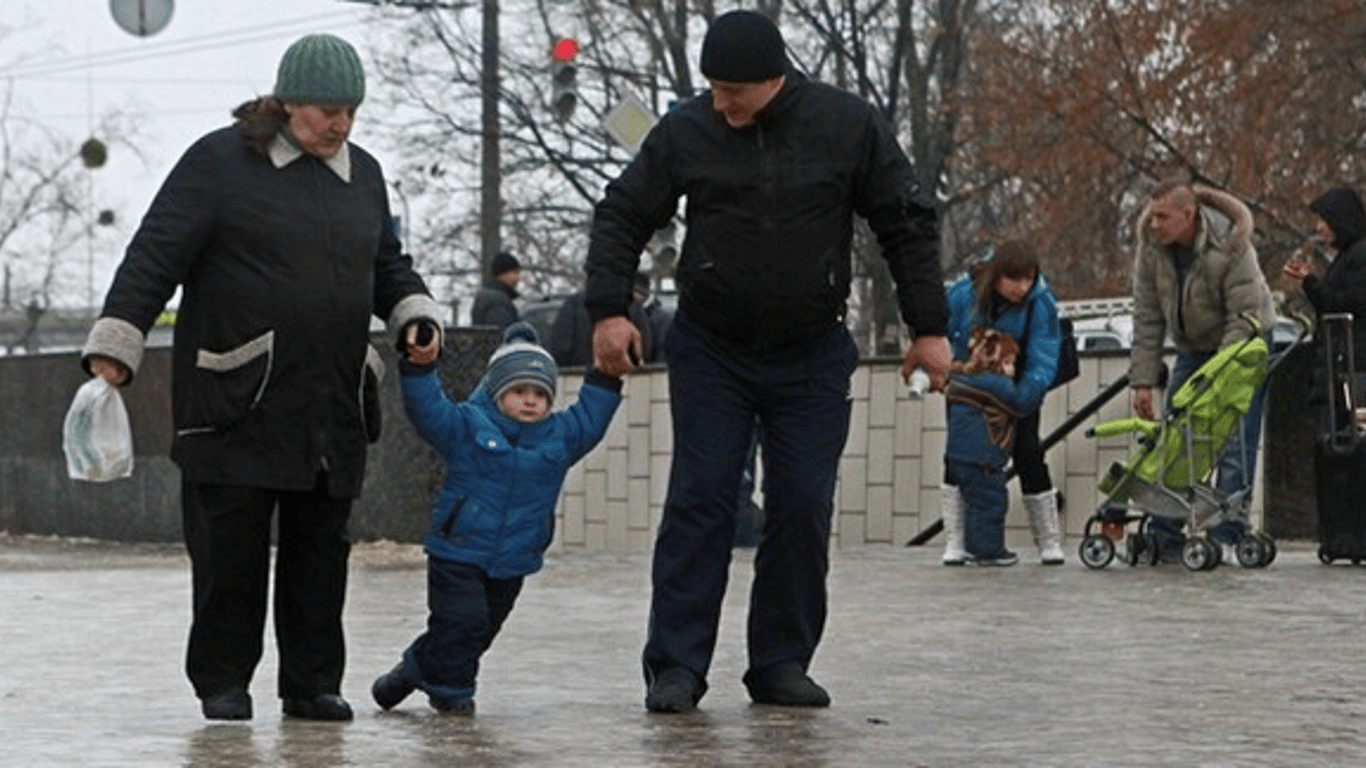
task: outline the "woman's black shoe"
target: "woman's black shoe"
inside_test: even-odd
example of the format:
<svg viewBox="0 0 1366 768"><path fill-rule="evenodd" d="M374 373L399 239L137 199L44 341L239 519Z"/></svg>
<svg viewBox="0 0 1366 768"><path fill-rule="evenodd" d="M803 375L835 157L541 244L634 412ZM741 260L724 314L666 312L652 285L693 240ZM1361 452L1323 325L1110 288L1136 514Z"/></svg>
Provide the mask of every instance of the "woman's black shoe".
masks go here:
<svg viewBox="0 0 1366 768"><path fill-rule="evenodd" d="M232 689L204 698L201 702L202 711L205 718L215 720L248 720L252 718L253 714L251 697L247 691L242 689Z"/></svg>
<svg viewBox="0 0 1366 768"><path fill-rule="evenodd" d="M323 694L310 698L283 698L283 711L286 716L304 719L332 721L349 721L353 719L353 713L349 704L338 694Z"/></svg>

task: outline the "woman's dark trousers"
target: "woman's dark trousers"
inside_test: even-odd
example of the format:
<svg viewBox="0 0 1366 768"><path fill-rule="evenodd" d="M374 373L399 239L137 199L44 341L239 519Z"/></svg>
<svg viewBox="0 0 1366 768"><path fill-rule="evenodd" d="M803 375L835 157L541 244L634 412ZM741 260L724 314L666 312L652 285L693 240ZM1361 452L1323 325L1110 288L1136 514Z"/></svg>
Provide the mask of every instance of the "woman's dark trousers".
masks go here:
<svg viewBox="0 0 1366 768"><path fill-rule="evenodd" d="M352 500L328 498L324 475L312 491L297 492L183 481L182 486L185 542L192 562L193 614L185 668L199 698L206 698L233 689L248 689L262 654L270 569L272 517L278 508L278 545L275 564L274 621L279 660L278 693L281 698L305 698L339 693L346 658L342 622L350 547L347 529Z"/></svg>

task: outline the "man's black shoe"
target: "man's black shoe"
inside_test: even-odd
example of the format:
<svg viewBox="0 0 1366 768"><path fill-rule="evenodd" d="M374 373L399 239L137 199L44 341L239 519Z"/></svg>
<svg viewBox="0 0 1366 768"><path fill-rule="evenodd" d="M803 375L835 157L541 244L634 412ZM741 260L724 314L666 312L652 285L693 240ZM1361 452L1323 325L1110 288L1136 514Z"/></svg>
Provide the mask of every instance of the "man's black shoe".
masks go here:
<svg viewBox="0 0 1366 768"><path fill-rule="evenodd" d="M752 672L745 674L744 682L754 703L789 706L826 707L830 705L830 698L827 692L807 675L797 663L774 666L757 674Z"/></svg>
<svg viewBox="0 0 1366 768"><path fill-rule="evenodd" d="M311 698L293 697L283 699L283 711L286 716L304 719L331 721L349 721L353 719L352 707L338 694L322 694Z"/></svg>
<svg viewBox="0 0 1366 768"><path fill-rule="evenodd" d="M252 699L245 689L232 689L204 698L201 702L202 711L205 718L215 720L250 720L253 715Z"/></svg>
<svg viewBox="0 0 1366 768"><path fill-rule="evenodd" d="M648 711L663 713L686 713L694 711L698 702L705 690L700 681L688 670L681 668L670 668L656 675L649 686L645 703Z"/></svg>

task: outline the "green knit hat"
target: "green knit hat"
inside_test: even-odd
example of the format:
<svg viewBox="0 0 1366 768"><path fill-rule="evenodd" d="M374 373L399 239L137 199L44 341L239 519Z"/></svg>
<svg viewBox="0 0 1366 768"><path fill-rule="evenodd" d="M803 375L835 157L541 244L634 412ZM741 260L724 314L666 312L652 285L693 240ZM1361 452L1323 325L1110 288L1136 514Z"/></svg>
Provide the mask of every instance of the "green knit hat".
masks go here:
<svg viewBox="0 0 1366 768"><path fill-rule="evenodd" d="M303 37L288 48L280 61L273 95L282 102L354 106L360 104L365 94L365 77L360 59L354 48L345 40L329 34L316 34Z"/></svg>

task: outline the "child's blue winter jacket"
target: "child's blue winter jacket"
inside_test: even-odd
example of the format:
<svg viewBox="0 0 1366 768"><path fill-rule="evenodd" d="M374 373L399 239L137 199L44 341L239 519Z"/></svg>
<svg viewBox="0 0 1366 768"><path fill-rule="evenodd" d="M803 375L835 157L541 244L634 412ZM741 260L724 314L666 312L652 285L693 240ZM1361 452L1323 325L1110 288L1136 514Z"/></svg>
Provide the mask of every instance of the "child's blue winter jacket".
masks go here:
<svg viewBox="0 0 1366 768"><path fill-rule="evenodd" d="M419 434L446 457L447 471L441 492L430 510L430 528L424 546L430 556L473 564L485 570L489 577L503 579L526 575L539 570L554 532L554 510L567 470L602 439L620 402L621 380L591 370L586 377L575 404L533 423L523 423L501 413L482 381L465 402L453 403L444 392L433 366L405 366L402 384L405 410Z"/></svg>

